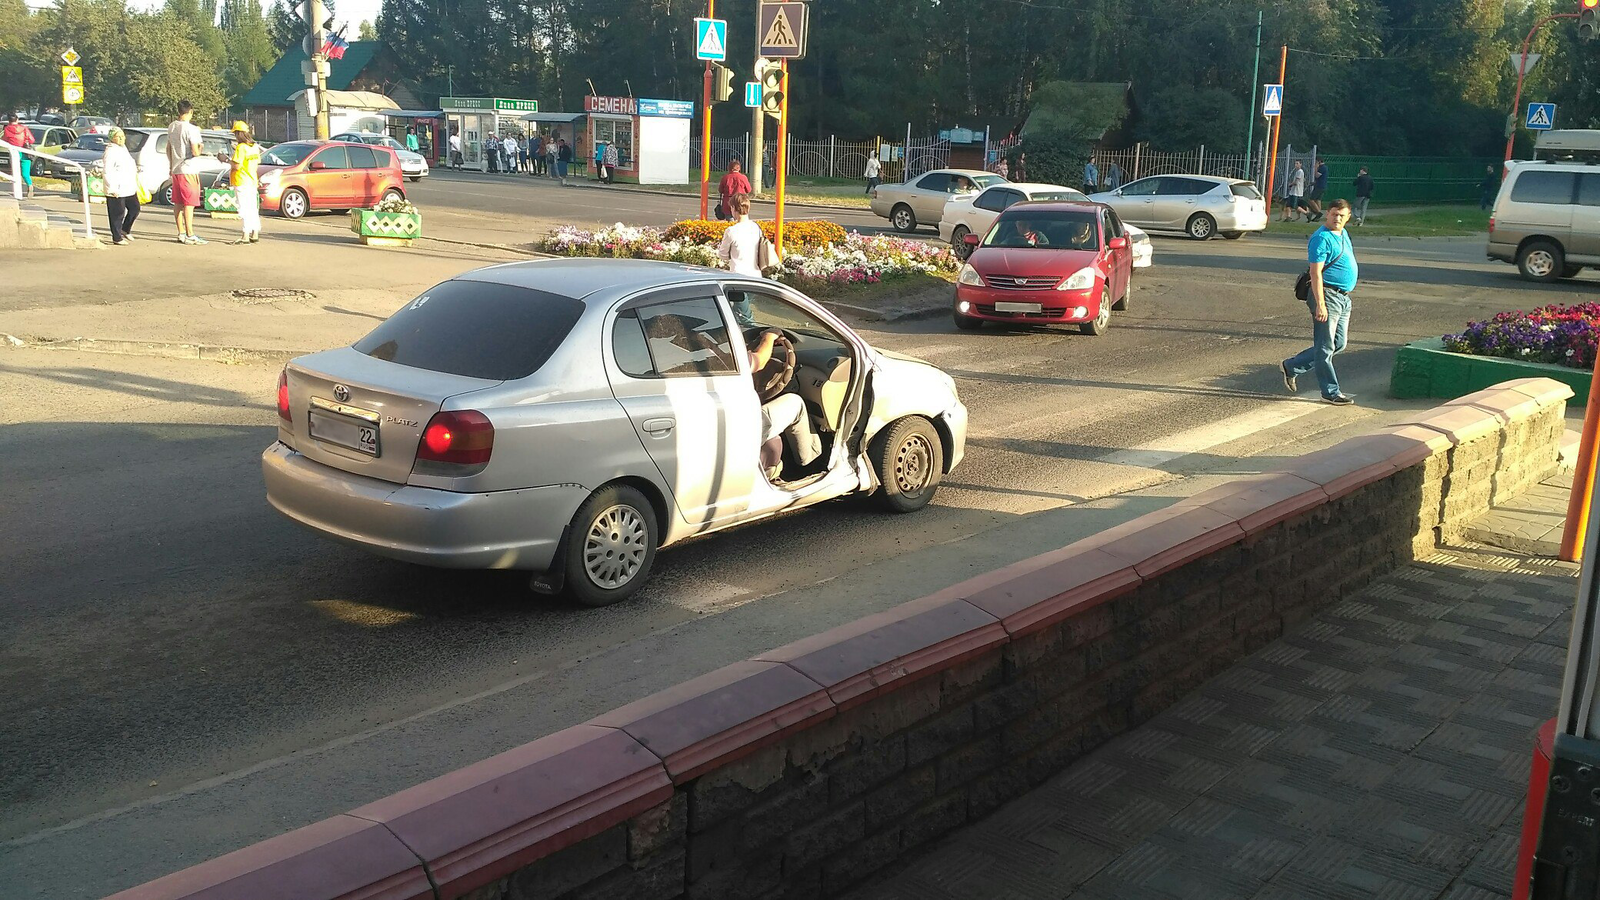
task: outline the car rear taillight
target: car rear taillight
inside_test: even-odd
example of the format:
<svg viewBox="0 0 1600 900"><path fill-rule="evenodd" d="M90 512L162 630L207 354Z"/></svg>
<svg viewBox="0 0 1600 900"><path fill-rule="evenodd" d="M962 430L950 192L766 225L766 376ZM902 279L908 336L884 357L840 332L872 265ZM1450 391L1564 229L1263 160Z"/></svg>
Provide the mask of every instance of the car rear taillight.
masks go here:
<svg viewBox="0 0 1600 900"><path fill-rule="evenodd" d="M486 415L474 410L441 411L431 418L420 439L417 455L418 461L474 466L481 466L489 461L493 449L494 429Z"/></svg>
<svg viewBox="0 0 1600 900"><path fill-rule="evenodd" d="M1495 229L1495 220L1493 216L1491 216L1488 221L1488 229L1489 233L1493 233Z"/></svg>
<svg viewBox="0 0 1600 900"><path fill-rule="evenodd" d="M287 379L287 372L285 368L280 374L277 390L277 409L279 417L286 423L292 423L289 389Z"/></svg>

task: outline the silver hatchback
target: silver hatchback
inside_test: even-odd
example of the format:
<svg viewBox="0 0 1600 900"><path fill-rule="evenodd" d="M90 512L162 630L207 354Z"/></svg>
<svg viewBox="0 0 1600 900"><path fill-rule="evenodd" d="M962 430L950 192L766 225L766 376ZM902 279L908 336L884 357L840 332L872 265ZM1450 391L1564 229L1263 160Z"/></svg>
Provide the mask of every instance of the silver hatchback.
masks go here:
<svg viewBox="0 0 1600 900"><path fill-rule="evenodd" d="M296 358L283 370L278 387L278 440L262 454L267 497L273 507L306 527L386 556L437 566L531 570L538 591L561 590L587 606L623 600L645 583L658 547L852 493L875 493L894 512L920 509L963 456L968 415L949 376L928 363L876 350L820 305L785 285L697 267L635 260L551 260L495 266L469 272L424 292L352 346ZM772 433L783 409L805 419L809 450ZM746 346L773 334L772 361L756 372Z"/></svg>

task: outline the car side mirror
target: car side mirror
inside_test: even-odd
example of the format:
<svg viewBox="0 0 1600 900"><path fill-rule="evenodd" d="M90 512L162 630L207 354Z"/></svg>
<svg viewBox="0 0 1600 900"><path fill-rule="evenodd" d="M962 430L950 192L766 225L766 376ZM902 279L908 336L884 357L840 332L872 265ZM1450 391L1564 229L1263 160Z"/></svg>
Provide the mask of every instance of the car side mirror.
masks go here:
<svg viewBox="0 0 1600 900"><path fill-rule="evenodd" d="M970 232L963 236L963 243L967 246L976 248L980 243L980 236Z"/></svg>
<svg viewBox="0 0 1600 900"><path fill-rule="evenodd" d="M317 161L313 161L309 164L308 168L313 171L318 171L327 169L328 167L325 162Z"/></svg>
<svg viewBox="0 0 1600 900"><path fill-rule="evenodd" d="M1127 237L1112 237L1107 244L1108 248L1114 250L1124 249L1128 247L1129 243Z"/></svg>

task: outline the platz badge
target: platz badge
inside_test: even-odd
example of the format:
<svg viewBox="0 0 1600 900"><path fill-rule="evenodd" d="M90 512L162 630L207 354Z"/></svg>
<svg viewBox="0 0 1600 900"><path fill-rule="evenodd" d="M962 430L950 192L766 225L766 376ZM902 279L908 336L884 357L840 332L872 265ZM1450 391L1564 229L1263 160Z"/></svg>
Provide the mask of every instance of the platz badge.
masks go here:
<svg viewBox="0 0 1600 900"><path fill-rule="evenodd" d="M758 55L771 59L802 59L805 53L809 6L804 2L761 2L758 24Z"/></svg>

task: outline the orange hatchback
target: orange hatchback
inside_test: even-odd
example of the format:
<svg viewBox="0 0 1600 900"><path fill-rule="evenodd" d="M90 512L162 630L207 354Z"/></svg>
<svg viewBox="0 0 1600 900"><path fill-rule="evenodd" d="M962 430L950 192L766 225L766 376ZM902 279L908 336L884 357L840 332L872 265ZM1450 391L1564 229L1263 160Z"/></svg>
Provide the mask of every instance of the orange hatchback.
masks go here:
<svg viewBox="0 0 1600 900"><path fill-rule="evenodd" d="M356 208L371 208L390 196L404 198L403 177L397 156L387 147L334 141L295 141L277 145L263 152L260 164L261 206L263 211L274 211L289 219L300 219L314 209L346 210Z"/></svg>

